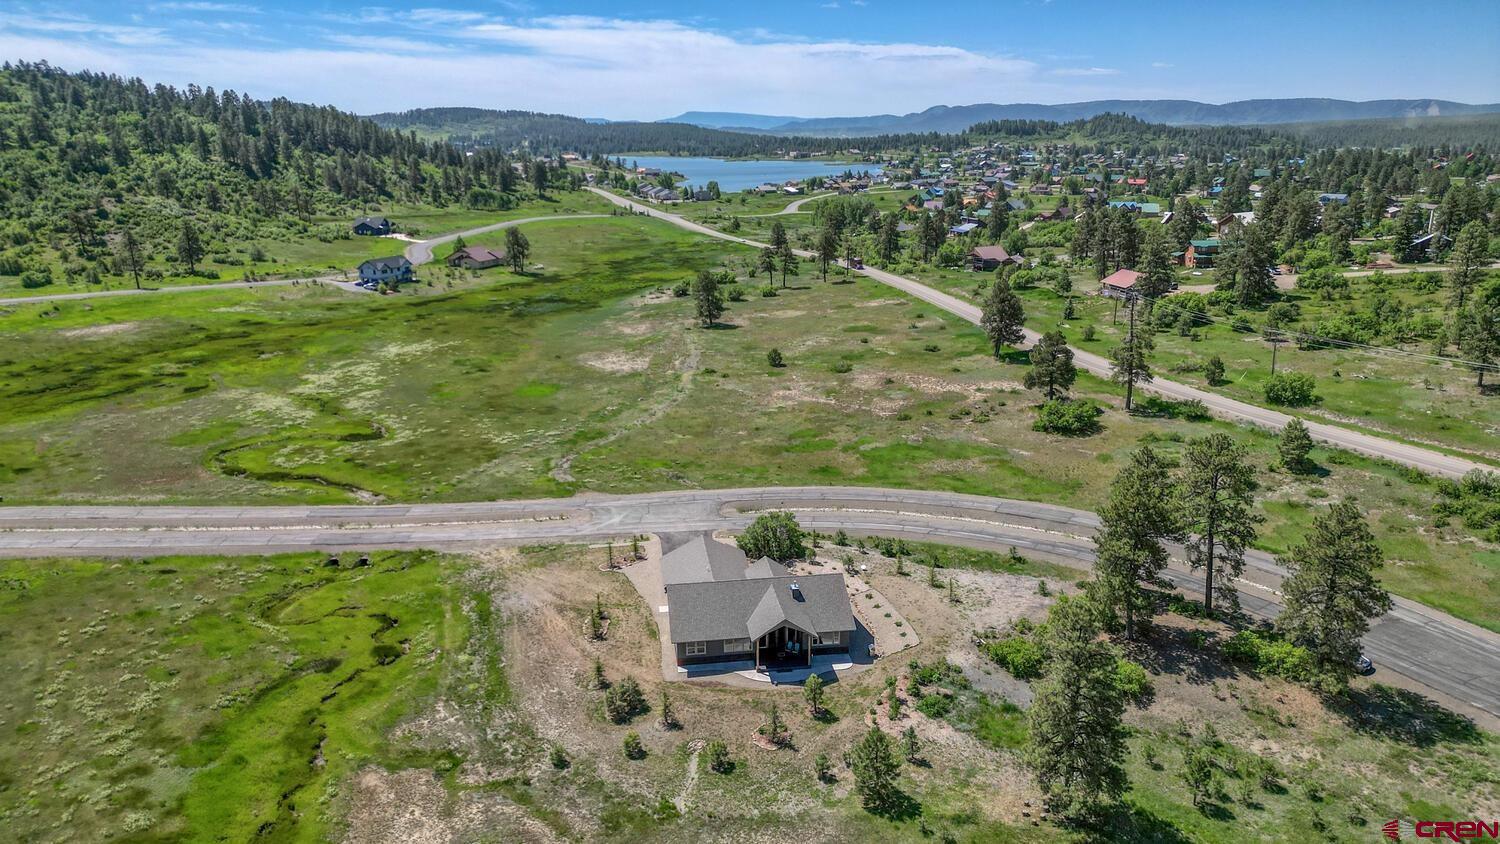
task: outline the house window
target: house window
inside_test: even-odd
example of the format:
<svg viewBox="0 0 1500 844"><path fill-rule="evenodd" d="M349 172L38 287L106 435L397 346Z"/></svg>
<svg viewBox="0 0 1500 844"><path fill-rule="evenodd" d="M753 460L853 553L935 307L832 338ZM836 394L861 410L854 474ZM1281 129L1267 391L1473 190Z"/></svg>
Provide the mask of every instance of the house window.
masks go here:
<svg viewBox="0 0 1500 844"><path fill-rule="evenodd" d="M842 631L833 631L825 634L819 634L814 637L814 645L834 645L841 644L842 638Z"/></svg>
<svg viewBox="0 0 1500 844"><path fill-rule="evenodd" d="M727 639L722 642L724 653L740 653L749 652L752 648L751 640L747 639Z"/></svg>
<svg viewBox="0 0 1500 844"><path fill-rule="evenodd" d="M685 656L701 656L706 654L706 642L702 641L688 642L685 645Z"/></svg>

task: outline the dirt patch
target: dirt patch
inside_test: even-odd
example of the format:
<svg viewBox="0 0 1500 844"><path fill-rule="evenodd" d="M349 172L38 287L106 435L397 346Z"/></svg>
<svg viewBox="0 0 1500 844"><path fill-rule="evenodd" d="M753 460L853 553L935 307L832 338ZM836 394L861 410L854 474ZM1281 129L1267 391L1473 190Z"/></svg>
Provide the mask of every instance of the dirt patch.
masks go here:
<svg viewBox="0 0 1500 844"><path fill-rule="evenodd" d="M73 339L103 337L136 331L142 327L141 323L132 321L97 325L62 330L58 332L59 336Z"/></svg>
<svg viewBox="0 0 1500 844"><path fill-rule="evenodd" d="M430 770L416 769L393 773L377 768L365 768L355 778L346 841L364 844L444 844L485 839L532 842L551 842L560 840L550 829L518 807L491 794L463 793L451 796Z"/></svg>
<svg viewBox="0 0 1500 844"><path fill-rule="evenodd" d="M600 371L621 374L626 374L644 371L650 367L651 358L650 354L631 354L623 352L609 352L582 355L577 359L581 364Z"/></svg>

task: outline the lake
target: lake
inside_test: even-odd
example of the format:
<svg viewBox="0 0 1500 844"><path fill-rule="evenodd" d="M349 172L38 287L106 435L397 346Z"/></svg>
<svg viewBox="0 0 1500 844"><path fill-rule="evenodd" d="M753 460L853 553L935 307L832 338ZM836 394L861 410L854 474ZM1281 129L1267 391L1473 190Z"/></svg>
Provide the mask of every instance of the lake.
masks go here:
<svg viewBox="0 0 1500 844"><path fill-rule="evenodd" d="M868 163L840 163L815 159L779 160L729 160L717 158L665 156L640 156L622 155L609 158L622 158L626 165L652 168L684 174L686 183L695 187L704 187L710 181L717 181L722 191L729 192L746 190L768 182L778 184L791 180L801 180L815 176L833 176L851 170L857 173L867 171L872 175L879 174L882 168Z"/></svg>

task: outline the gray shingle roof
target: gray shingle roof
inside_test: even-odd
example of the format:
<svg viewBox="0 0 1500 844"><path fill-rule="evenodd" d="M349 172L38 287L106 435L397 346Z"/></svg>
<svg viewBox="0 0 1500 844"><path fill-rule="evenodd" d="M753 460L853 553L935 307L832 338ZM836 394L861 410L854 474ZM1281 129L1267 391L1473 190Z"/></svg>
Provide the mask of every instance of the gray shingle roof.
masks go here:
<svg viewBox="0 0 1500 844"><path fill-rule="evenodd" d="M772 572L763 566L763 573L749 574L751 565L742 551L735 547L715 541L706 535L699 535L676 549L664 555L661 560L662 579L664 584L689 583L743 579L747 577L766 577ZM766 560L770 565L775 565L773 561Z"/></svg>
<svg viewBox="0 0 1500 844"><path fill-rule="evenodd" d="M767 577L727 581L671 584L667 587L671 639L674 643L720 639L755 638L785 623L807 632L820 634L838 631L853 631L855 625L842 574L819 574L815 575Z"/></svg>
<svg viewBox="0 0 1500 844"><path fill-rule="evenodd" d="M361 269L368 265L378 269L382 268L399 269L410 266L410 262L403 256L393 256L389 257L376 258L367 260L360 265Z"/></svg>

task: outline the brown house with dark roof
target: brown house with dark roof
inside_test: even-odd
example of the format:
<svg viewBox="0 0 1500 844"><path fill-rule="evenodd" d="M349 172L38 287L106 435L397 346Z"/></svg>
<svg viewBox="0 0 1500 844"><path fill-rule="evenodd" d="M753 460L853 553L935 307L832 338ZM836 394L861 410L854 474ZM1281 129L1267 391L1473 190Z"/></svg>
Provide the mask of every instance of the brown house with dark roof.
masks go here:
<svg viewBox="0 0 1500 844"><path fill-rule="evenodd" d="M502 251L497 251L482 247L472 246L468 246L454 251L446 260L449 267L461 266L470 269L483 269L498 266L505 262L506 254Z"/></svg>

